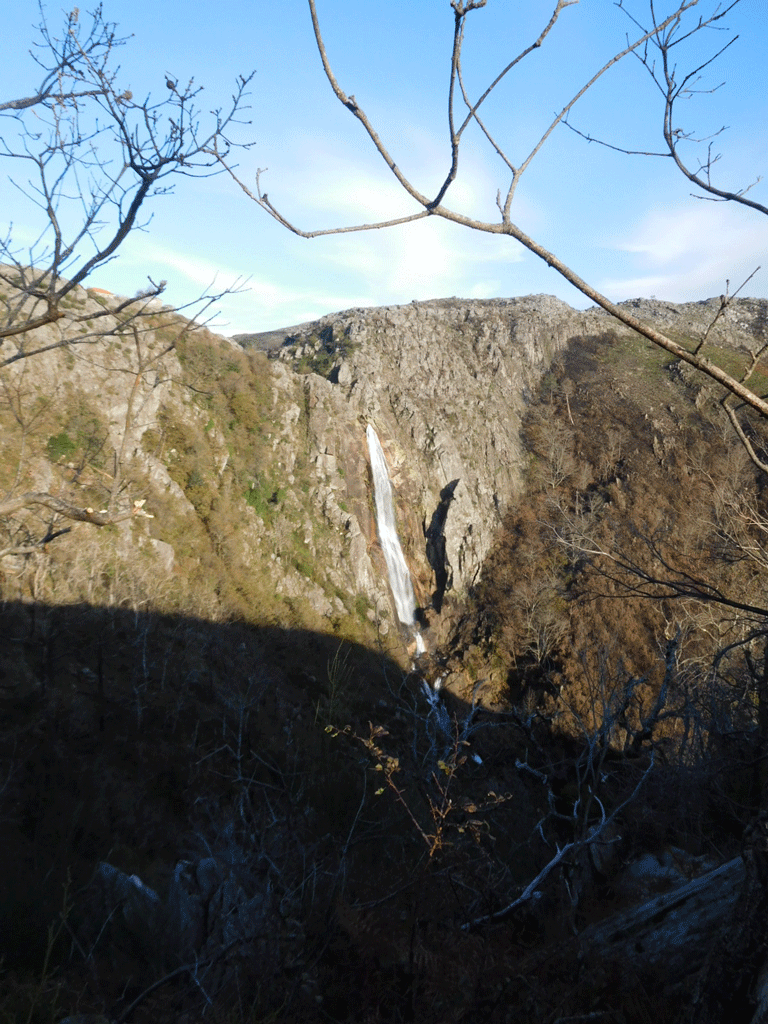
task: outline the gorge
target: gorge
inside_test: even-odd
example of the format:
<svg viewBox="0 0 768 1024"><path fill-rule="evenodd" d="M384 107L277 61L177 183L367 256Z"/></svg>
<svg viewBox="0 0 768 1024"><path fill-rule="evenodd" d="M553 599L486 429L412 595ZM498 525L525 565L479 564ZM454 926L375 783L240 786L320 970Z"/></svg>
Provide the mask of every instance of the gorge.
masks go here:
<svg viewBox="0 0 768 1024"><path fill-rule="evenodd" d="M256 1019L315 1021L550 1021L600 1012L606 1019L678 1021L706 973L711 935L727 935L735 903L754 948L761 948L761 903L744 904L754 862L738 858L745 827L762 787L759 721L763 622L756 612L725 613L690 594L690 580L761 608L760 532L765 502L762 476L723 424L716 390L595 310L578 311L549 296L480 301L453 299L336 313L316 322L235 340L192 330L169 310L149 309L139 345L122 331L108 298L78 291L79 310L113 316L97 345L54 348L2 371L0 470L3 493L60 496L89 510L107 508L112 492L145 511L99 529L31 505L3 517L0 671L3 847L0 851L0 928L8 988L28 1015L30 992L45 992L49 1020L82 1011L114 1020L194 1020L203 1010L224 1019L248 992ZM708 337L712 358L765 375L766 302L736 299ZM695 346L719 305L634 300L635 312ZM414 673L410 649L416 620L427 650ZM48 325L39 340L57 341L57 325Z"/></svg>

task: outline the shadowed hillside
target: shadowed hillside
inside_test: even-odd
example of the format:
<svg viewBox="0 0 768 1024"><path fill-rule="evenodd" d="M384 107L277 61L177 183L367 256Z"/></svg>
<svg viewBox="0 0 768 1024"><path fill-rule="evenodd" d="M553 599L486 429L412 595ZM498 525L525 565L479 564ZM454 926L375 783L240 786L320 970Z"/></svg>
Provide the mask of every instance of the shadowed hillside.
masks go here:
<svg viewBox="0 0 768 1024"><path fill-rule="evenodd" d="M116 1021L190 1020L207 1008L213 1019L360 1020L363 1012L383 1020L535 1020L545 1006L625 1006L626 990L604 989L603 974L615 952L592 949L586 974L574 934L648 897L642 872L616 880L620 864L665 864L674 848L676 864L656 869L660 893L707 871L738 849L738 836L728 840L721 823L733 812L740 760L735 754L648 762L657 723L631 751L609 744L611 722L566 738L546 716L481 708L479 685L470 704L426 685L436 666L408 676L383 654L317 634L122 610L7 603L0 610L3 787L0 802L5 840L0 857L0 917L4 989L0 1019L59 1020L63 1012L99 1012ZM644 986L664 984L666 1021L680 993L653 963L637 963L637 1021L660 1006ZM681 943L690 971L702 960L696 935ZM528 979L523 990L506 980L521 973ZM600 801L584 804L586 786Z"/></svg>

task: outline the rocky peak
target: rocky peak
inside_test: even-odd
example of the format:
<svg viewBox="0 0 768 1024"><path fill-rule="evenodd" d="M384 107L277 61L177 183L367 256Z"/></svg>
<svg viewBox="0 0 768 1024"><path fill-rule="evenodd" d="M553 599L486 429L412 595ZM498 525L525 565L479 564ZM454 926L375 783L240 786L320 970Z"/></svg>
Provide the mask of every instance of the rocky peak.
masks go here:
<svg viewBox="0 0 768 1024"><path fill-rule="evenodd" d="M618 304L645 322L670 333L674 340L676 334L681 334L687 339L699 339L705 335L715 319L721 306L721 299L714 297L706 300L677 304L654 298L635 298ZM765 299L744 298L731 300L727 307L718 318L709 334L710 344L754 351L768 339L768 303ZM593 307L588 313L607 320L615 327L616 323L610 315L598 307ZM619 325L619 331L626 330Z"/></svg>

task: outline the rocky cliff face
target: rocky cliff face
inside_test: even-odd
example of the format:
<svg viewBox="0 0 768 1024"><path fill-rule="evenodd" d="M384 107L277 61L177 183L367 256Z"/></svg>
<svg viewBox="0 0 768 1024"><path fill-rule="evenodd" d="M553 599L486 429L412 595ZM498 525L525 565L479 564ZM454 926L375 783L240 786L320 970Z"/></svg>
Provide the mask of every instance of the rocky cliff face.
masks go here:
<svg viewBox="0 0 768 1024"><path fill-rule="evenodd" d="M194 610L354 634L362 640L391 633L396 618L377 540L365 430L371 422L382 441L394 489L400 534L425 624L436 625L452 597L462 598L479 575L506 509L520 492L530 456L521 439L522 416L554 357L576 337L603 338L624 330L599 310L577 312L550 295L480 301L452 299L342 312L305 325L242 339L247 349L205 332L191 332L168 308L149 308L137 339L109 313L113 299L79 290L72 294L73 312L80 317L98 316L87 345L57 348L4 369L2 488L44 489L99 508L114 485L114 467L119 464L119 493L146 498L155 520L122 523L108 542L89 526L77 526L77 536L56 541L66 562L79 565L80 583L60 569L67 597L97 602L98 578L109 602L124 600L110 581L131 579L130 591L152 588L195 595ZM717 300L683 306L637 299L634 310L684 339L701 331L716 313ZM744 300L731 307L711 337L717 344L754 345L764 326L765 305ZM60 342L61 325L38 332L40 343ZM16 573L22 563L11 553L4 561ZM106 560L112 576L96 571Z"/></svg>
<svg viewBox="0 0 768 1024"><path fill-rule="evenodd" d="M297 379L303 383L303 417L296 396L291 428L283 433L288 465L301 445L307 446L316 482L312 484L313 505L330 528L319 560L333 585L368 597L376 607L368 616L393 618L371 510L365 427L369 421L377 430L389 462L403 543L425 619L434 623L447 595L462 597L478 576L508 505L520 493L529 458L519 435L526 406L556 354L576 338L634 335L598 308L579 313L550 295L480 301L445 299L393 307L348 310L301 326L242 340L270 352L277 389L296 394ZM685 343L703 336L718 311L718 299L679 305L653 300L629 300L632 311ZM708 343L721 347L755 349L765 328L765 302L739 300L716 324Z"/></svg>
<svg viewBox="0 0 768 1024"><path fill-rule="evenodd" d="M306 444L311 451L318 482L315 502L342 542L335 551L358 591L389 601L379 582L385 572L375 547L375 529L370 512L365 424L375 426L387 456L396 497L401 534L421 607L440 609L446 593L464 594L477 576L508 502L520 489L527 459L520 440L520 426L526 403L555 355L575 334L602 326L595 315L578 313L551 296L482 301L440 300L397 307L349 310L285 332L277 357L276 380L279 388L295 387L296 374L303 375ZM265 339L274 352L275 332Z"/></svg>

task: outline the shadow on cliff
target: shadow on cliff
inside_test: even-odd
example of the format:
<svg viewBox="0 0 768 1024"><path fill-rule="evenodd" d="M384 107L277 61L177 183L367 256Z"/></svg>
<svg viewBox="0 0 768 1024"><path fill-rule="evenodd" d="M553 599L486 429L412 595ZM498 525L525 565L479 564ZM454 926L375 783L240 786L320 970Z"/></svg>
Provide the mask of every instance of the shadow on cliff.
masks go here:
<svg viewBox="0 0 768 1024"><path fill-rule="evenodd" d="M427 559L434 573L435 579L435 589L432 595L432 606L437 613L441 612L446 590L451 588L453 581L453 573L447 557L445 531L449 510L460 480L455 478L440 491L440 501L432 516L429 526L424 529Z"/></svg>

